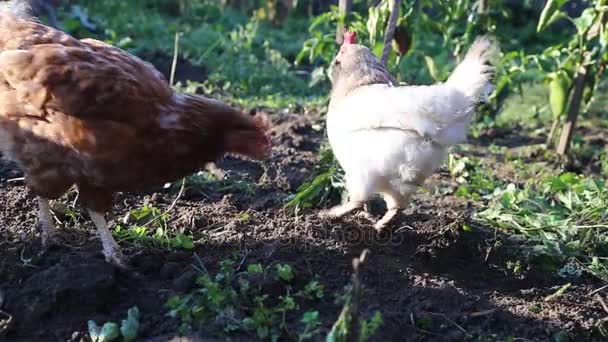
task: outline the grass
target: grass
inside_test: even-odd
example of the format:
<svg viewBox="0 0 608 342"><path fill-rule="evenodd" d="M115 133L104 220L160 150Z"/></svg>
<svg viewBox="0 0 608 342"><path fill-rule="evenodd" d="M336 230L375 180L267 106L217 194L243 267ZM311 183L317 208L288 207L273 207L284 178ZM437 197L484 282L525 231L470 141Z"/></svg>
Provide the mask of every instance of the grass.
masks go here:
<svg viewBox="0 0 608 342"><path fill-rule="evenodd" d="M319 167L321 171L311 180L300 185L292 199L284 207L295 209L297 212L301 209L308 209L321 206L327 203L334 203L339 200L343 200L345 195L345 186L343 176L343 172L334 159L333 153L328 146L324 146L319 152L320 156Z"/></svg>
<svg viewBox="0 0 608 342"><path fill-rule="evenodd" d="M234 178L228 175L220 179L215 175L207 171L200 171L195 174L185 177L185 190L189 192L203 196L208 198L210 193L232 192L236 192L252 197L256 195L255 184L254 184L247 180L239 179ZM176 190L180 188L179 182L175 182L171 184L171 189Z"/></svg>
<svg viewBox="0 0 608 342"><path fill-rule="evenodd" d="M205 80L191 80L200 83L205 91L221 95L232 102L251 105L258 104L276 108L283 107L288 103L305 103L323 94L324 89L308 87L309 75L306 70L297 70L290 61L297 55L306 37L307 18L292 18L279 30L273 28L271 24L254 16L248 17L240 12L222 7L212 1L193 1L183 12L160 1L132 1L110 0L106 1L83 1L82 6L91 19L101 27L101 32L90 32L67 10L62 15L66 28L70 33L89 36L94 35L142 57L159 52L170 57L173 52L173 40L176 32L181 32L180 55L194 65L205 69L209 73ZM171 15L158 10L165 5L180 13Z"/></svg>
<svg viewBox="0 0 608 342"><path fill-rule="evenodd" d="M193 249L194 245L191 237L186 234L169 227L168 223L169 213L148 205L129 211L122 220L122 224L118 224L114 227L113 234L117 241L132 244L140 247L153 248L174 248Z"/></svg>
<svg viewBox="0 0 608 342"><path fill-rule="evenodd" d="M468 156L458 157L454 154L449 154L447 162L451 175L460 184L455 193L456 196L478 200L483 197L487 197L494 193L495 189L499 188L503 183L494 175L492 170L484 166L479 158Z"/></svg>

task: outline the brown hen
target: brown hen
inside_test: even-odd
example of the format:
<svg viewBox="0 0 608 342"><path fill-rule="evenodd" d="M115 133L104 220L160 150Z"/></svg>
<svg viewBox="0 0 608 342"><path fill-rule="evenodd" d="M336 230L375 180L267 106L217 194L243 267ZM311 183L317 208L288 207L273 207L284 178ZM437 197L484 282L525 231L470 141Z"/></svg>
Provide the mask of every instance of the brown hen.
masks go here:
<svg viewBox="0 0 608 342"><path fill-rule="evenodd" d="M220 102L201 96L174 93L161 74L150 64L124 51L99 41L90 39L77 40L67 34L41 24L23 14L9 8L0 9L0 150L10 159L15 161L25 173L27 186L37 195L43 243L47 244L54 231L48 200L58 198L74 184L79 188L79 198L86 207L99 232L106 260L124 266L123 257L107 226L104 214L111 209L113 192L140 191L172 181L195 171L226 153L236 153L256 159L264 159L271 150L266 132L268 122L262 117L251 117Z"/></svg>

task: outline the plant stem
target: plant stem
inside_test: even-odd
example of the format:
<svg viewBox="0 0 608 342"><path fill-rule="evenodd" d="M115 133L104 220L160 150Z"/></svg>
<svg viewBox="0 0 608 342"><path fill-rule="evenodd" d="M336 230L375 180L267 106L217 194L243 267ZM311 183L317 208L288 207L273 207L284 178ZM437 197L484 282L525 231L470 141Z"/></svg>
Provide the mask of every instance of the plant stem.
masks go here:
<svg viewBox="0 0 608 342"><path fill-rule="evenodd" d="M391 43L394 37L397 22L399 15L400 4L400 0L388 0L391 5L391 12L389 20L385 34L384 45L381 60L382 64L386 66L388 59L389 52L391 47Z"/></svg>
<svg viewBox="0 0 608 342"><path fill-rule="evenodd" d="M340 20L339 20L336 32L336 43L340 45L342 45L343 41L343 36L345 27L344 26L344 21L346 16L349 12L351 7L352 1L353 0L339 0L339 6Z"/></svg>
<svg viewBox="0 0 608 342"><path fill-rule="evenodd" d="M562 130L560 140L557 149L557 153L562 156L566 155L571 141L580 107L582 101L584 89L588 77L587 66L582 65L577 72L574 91L570 102L568 114Z"/></svg>
<svg viewBox="0 0 608 342"><path fill-rule="evenodd" d="M172 85L173 87L176 70L178 57L179 45L179 38L181 34L180 32L176 32L175 35L174 47L174 51L172 63L171 67L170 78L169 83L171 87Z"/></svg>

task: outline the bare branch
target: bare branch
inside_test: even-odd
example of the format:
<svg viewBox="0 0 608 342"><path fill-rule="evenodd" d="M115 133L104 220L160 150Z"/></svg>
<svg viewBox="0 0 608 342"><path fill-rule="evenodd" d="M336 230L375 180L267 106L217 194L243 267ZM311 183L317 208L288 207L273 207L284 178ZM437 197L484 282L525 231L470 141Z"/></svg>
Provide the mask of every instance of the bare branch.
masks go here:
<svg viewBox="0 0 608 342"><path fill-rule="evenodd" d="M389 52L391 48L391 43L394 37L398 18L399 16L400 0L390 0L391 8L391 12L389 20L385 34L384 44L381 61L385 66L387 64Z"/></svg>

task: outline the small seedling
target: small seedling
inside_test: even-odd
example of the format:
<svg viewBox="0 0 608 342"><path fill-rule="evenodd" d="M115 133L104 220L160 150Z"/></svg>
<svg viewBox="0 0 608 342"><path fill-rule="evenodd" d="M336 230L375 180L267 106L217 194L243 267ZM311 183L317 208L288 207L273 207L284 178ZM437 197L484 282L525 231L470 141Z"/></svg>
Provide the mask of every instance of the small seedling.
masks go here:
<svg viewBox="0 0 608 342"><path fill-rule="evenodd" d="M321 324L318 311L306 311L303 315L300 321L305 325L304 331L298 335L298 341L302 341L310 339L319 332Z"/></svg>
<svg viewBox="0 0 608 342"><path fill-rule="evenodd" d="M540 304L537 303L530 305L528 309L530 310L529 311L535 314L540 314L542 312L542 308Z"/></svg>
<svg viewBox="0 0 608 342"><path fill-rule="evenodd" d="M92 320L88 322L89 335L94 342L109 342L113 341L119 337L120 333L119 327L116 323L110 322L106 322L102 327L96 326L98 325Z"/></svg>
<svg viewBox="0 0 608 342"><path fill-rule="evenodd" d="M139 310L136 306L129 309L127 314L127 318L121 321L121 326L113 322L106 322L100 328L95 321L91 320L88 321L88 330L90 338L94 342L109 342L117 340L121 335L124 342L129 342L136 339L139 329L139 323L140 315Z"/></svg>
<svg viewBox="0 0 608 342"><path fill-rule="evenodd" d="M315 280L308 283L303 290L299 291L297 295L301 296L308 299L322 299L324 296L324 286L317 281Z"/></svg>
<svg viewBox="0 0 608 342"><path fill-rule="evenodd" d="M155 247L172 248L193 249L194 245L192 238L183 233L177 233L168 227L168 213L164 212L157 208L147 205L128 212L123 219L121 224L115 226L113 233L118 240L153 248Z"/></svg>
<svg viewBox="0 0 608 342"><path fill-rule="evenodd" d="M276 267L277 274L280 279L286 282L291 282L292 279L293 281L294 275L291 266L287 265L277 264Z"/></svg>
<svg viewBox="0 0 608 342"><path fill-rule="evenodd" d="M318 296L323 287L317 280L311 280L304 288L296 288L292 283L295 276L293 268L286 264L275 264L267 267L260 263L248 264L243 272L233 259L221 260L219 270L214 274L210 273L199 258L197 268L200 273L196 281L198 288L192 292L183 296L174 296L165 304L169 309L169 316L177 318L181 324L181 332L185 333L203 326L207 329L220 330L227 334L236 333L252 335L259 339L269 339L274 340L287 336L297 336L302 340L319 334L318 325L314 321L312 314L307 315L301 332L289 332L289 320L293 320L300 309L304 297L301 293L308 293L312 296ZM277 296L276 290L269 294L264 285L271 281L282 288L283 293Z"/></svg>

